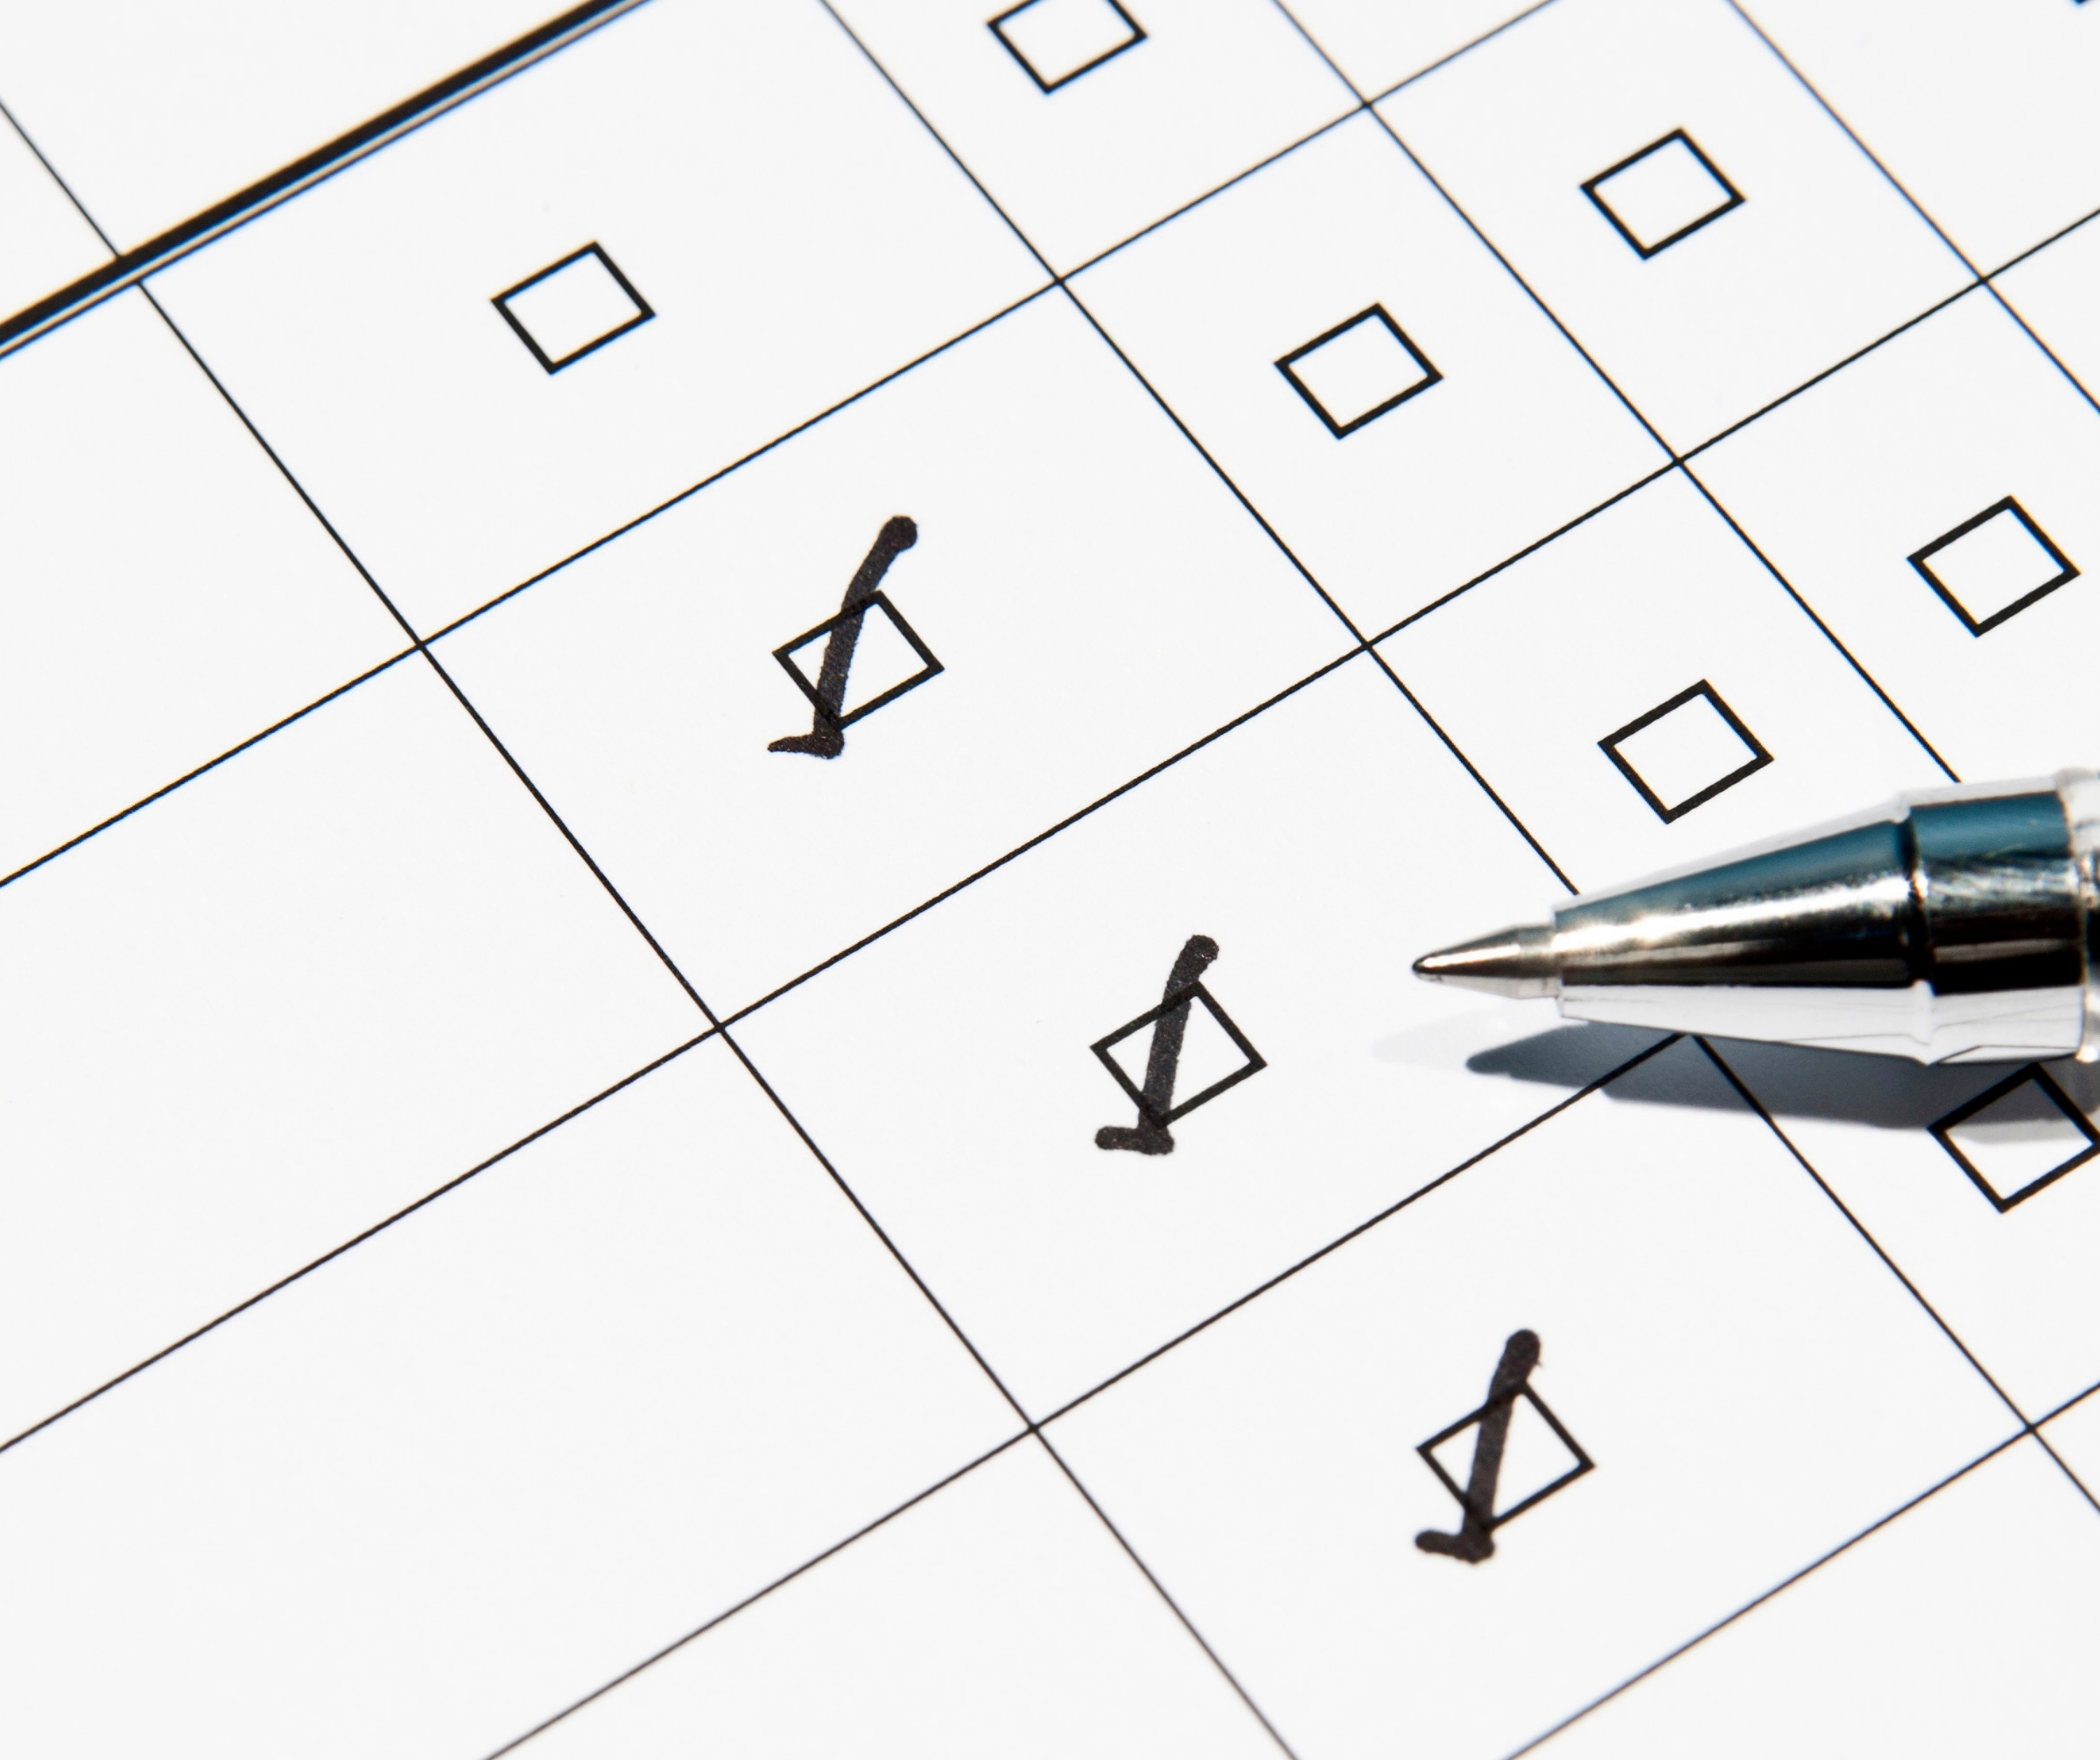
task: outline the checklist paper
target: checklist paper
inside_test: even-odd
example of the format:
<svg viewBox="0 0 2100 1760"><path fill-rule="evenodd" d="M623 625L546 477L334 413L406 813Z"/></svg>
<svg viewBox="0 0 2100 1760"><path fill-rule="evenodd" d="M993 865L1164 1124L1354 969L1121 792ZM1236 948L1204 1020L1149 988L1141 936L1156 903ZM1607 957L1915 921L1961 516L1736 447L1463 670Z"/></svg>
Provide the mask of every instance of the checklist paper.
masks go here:
<svg viewBox="0 0 2100 1760"><path fill-rule="evenodd" d="M2085 1752L2100 1595L2100 1079L2076 1063L1947 1068L1604 1027L1412 978L1415 957L1611 886L1930 787L2100 763L2100 6L2066 0L15 0L0 23L0 1753L30 1758L1158 1760L1988 1755Z"/></svg>

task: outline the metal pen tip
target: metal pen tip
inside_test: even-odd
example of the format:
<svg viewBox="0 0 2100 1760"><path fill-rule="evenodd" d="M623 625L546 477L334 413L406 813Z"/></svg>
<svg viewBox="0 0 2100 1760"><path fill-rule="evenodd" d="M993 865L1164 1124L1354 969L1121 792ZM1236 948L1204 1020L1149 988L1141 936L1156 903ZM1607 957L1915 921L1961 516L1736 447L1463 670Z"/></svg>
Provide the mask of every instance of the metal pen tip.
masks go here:
<svg viewBox="0 0 2100 1760"><path fill-rule="evenodd" d="M1552 951L1552 930L1549 926L1538 925L1509 928L1427 954L1415 961L1413 969L1417 977L1515 998L1538 998L1558 996L1560 988L1559 968Z"/></svg>

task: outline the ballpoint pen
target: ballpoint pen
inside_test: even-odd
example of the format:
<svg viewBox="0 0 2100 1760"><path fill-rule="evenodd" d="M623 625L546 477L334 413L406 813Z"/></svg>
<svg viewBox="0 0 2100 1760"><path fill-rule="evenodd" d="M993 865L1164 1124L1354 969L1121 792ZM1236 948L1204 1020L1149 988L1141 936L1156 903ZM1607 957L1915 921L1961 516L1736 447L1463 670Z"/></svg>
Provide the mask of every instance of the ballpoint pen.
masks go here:
<svg viewBox="0 0 2100 1760"><path fill-rule="evenodd" d="M1868 814L1572 900L1542 924L1511 928L1424 956L1414 968L1423 978L1515 997L1554 997L1568 1018L1905 1056L1928 1063L2100 1057L2100 777L2069 769L2049 780L1964 785L1907 794Z"/></svg>

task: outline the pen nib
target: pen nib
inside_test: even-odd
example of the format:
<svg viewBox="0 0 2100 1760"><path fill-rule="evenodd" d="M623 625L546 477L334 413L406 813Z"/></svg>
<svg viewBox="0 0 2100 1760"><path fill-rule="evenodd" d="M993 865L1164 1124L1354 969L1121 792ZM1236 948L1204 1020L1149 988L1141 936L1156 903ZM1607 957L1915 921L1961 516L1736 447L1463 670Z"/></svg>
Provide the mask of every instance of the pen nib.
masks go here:
<svg viewBox="0 0 2100 1760"><path fill-rule="evenodd" d="M1413 966L1417 977L1511 997L1537 998L1558 996L1560 988L1559 967L1552 951L1552 929L1544 925L1510 928L1425 955Z"/></svg>

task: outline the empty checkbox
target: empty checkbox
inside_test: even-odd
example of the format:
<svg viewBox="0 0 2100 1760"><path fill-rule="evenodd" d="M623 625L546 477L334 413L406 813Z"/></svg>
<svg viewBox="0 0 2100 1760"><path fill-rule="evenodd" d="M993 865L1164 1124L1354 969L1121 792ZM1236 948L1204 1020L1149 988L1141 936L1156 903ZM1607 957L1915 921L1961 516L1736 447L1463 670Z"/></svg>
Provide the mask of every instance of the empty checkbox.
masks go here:
<svg viewBox="0 0 2100 1760"><path fill-rule="evenodd" d="M1583 183L1580 187L1625 240L1643 258L1651 257L1743 203L1745 200L1683 130L1677 130Z"/></svg>
<svg viewBox="0 0 2100 1760"><path fill-rule="evenodd" d="M2031 1063L1930 1126L1931 1133L1998 1211L2003 1213L2100 1153L2100 1135L2080 1108L2041 1066Z"/></svg>
<svg viewBox="0 0 2100 1760"><path fill-rule="evenodd" d="M602 248L593 242L492 298L492 303L545 370L551 375L655 316L652 310Z"/></svg>
<svg viewBox="0 0 2100 1760"><path fill-rule="evenodd" d="M2006 497L1911 555L1908 560L1974 636L1980 636L2077 576L2079 571L2013 498Z"/></svg>
<svg viewBox="0 0 2100 1760"><path fill-rule="evenodd" d="M1024 3L993 18L988 26L1044 93L1051 92L1145 40L1145 32L1116 0L1024 0Z"/></svg>
<svg viewBox="0 0 2100 1760"><path fill-rule="evenodd" d="M1771 756L1707 682L1702 680L1598 742L1608 757L1665 822L1675 820L1771 762Z"/></svg>
<svg viewBox="0 0 2100 1760"><path fill-rule="evenodd" d="M843 729L944 671L942 663L880 590L851 612L843 611L774 651L775 657L809 700L835 727ZM836 713L825 690L827 668L838 674ZM849 640L846 624L854 625Z"/></svg>
<svg viewBox="0 0 2100 1760"><path fill-rule="evenodd" d="M1337 438L1357 430L1440 381L1442 376L1379 305L1374 305L1283 357L1274 364Z"/></svg>

